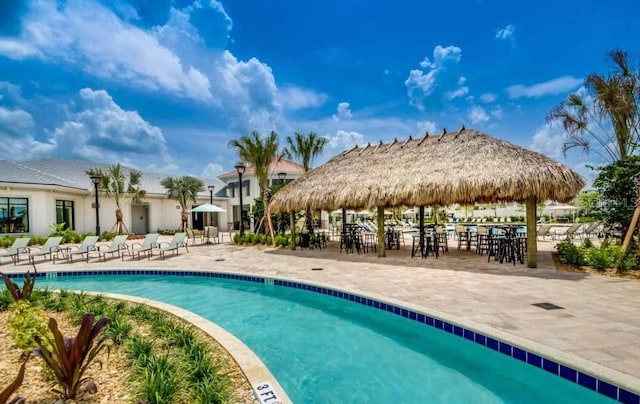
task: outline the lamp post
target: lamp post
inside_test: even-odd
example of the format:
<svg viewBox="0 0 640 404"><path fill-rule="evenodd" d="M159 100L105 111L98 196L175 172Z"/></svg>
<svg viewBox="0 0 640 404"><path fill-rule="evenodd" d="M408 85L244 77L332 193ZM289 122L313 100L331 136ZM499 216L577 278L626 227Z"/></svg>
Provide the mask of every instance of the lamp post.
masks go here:
<svg viewBox="0 0 640 404"><path fill-rule="evenodd" d="M215 186L211 185L210 186L209 184L208 189L210 193L210 204L213 204L213 192L215 188Z"/></svg>
<svg viewBox="0 0 640 404"><path fill-rule="evenodd" d="M235 168L238 174L239 178L240 206L240 236L242 237L244 233L243 214L243 200L242 195L243 191L242 180L242 175L244 174L246 167L244 163L241 161L236 164L234 168Z"/></svg>
<svg viewBox="0 0 640 404"><path fill-rule="evenodd" d="M96 221L96 236L100 236L99 212L98 190L98 185L100 180L100 176L96 175L91 175L90 178L94 185L95 195L95 199Z"/></svg>
<svg viewBox="0 0 640 404"><path fill-rule="evenodd" d="M277 175L280 181L280 184L284 184L285 178L286 180L287 173L285 172L279 172Z"/></svg>

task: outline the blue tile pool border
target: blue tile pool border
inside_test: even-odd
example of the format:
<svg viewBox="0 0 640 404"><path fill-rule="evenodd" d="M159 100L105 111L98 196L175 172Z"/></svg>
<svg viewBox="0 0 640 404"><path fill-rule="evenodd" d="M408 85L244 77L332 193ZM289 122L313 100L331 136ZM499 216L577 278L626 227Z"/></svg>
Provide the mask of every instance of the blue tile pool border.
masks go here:
<svg viewBox="0 0 640 404"><path fill-rule="evenodd" d="M584 372L527 350L448 321L392 304L338 290L294 281L290 281L266 277L206 271L131 270L95 270L91 271L63 271L41 272L37 273L37 278L107 275L163 275L205 277L236 280L267 284L304 290L320 294L331 296L394 314L426 325L478 344L492 350L543 370L598 393L626 404L640 404L640 395ZM23 278L26 273L12 273L6 274L10 279Z"/></svg>

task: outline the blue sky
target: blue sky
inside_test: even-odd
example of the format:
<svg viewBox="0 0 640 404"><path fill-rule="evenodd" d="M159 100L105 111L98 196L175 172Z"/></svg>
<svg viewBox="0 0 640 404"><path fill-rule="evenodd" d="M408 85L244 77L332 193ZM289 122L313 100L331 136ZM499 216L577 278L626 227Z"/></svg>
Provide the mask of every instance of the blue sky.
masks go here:
<svg viewBox="0 0 640 404"><path fill-rule="evenodd" d="M579 90L586 74L607 72L606 52L617 47L636 55L640 28L635 20L640 10L637 0L597 1L575 0L526 2L493 0L475 0L440 2L425 1L327 0L323 1L105 0L32 1L8 0L0 3L0 159L20 159L52 156L131 165L144 170L212 176L231 168L237 158L227 141L254 130L278 132L281 139L296 132L316 131L330 140L320 162L355 144L378 141L457 129L462 124L541 152L566 163L590 179L586 164L599 164L598 157L575 151L564 157L561 151L563 136L559 128L545 124L546 114L570 92Z"/></svg>

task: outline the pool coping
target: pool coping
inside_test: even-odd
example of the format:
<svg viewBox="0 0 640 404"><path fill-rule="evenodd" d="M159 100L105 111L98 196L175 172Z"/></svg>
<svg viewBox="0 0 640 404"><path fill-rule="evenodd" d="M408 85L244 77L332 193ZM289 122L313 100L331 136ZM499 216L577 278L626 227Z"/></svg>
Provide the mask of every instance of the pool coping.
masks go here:
<svg viewBox="0 0 640 404"><path fill-rule="evenodd" d="M241 280L278 286L291 287L328 295L379 309L430 326L471 341L546 371L591 390L622 402L640 404L640 379L585 359L483 324L476 323L451 314L370 292L364 292L354 288L339 287L315 281L311 282L288 278L246 274L219 271L150 269L146 270L126 269L117 270L101 269L88 271L79 270L48 270L38 273L39 277L46 277L48 273L57 276L118 275L161 275L194 276ZM12 278L23 276L24 272L7 274Z"/></svg>

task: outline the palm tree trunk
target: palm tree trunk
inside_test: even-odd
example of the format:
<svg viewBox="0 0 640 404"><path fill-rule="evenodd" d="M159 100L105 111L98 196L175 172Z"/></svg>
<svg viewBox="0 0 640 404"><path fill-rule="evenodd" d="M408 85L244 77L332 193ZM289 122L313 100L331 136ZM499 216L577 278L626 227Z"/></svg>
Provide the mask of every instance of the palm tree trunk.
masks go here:
<svg viewBox="0 0 640 404"><path fill-rule="evenodd" d="M188 229L188 213L184 211L182 211L181 216L181 224L180 229L183 231L187 231Z"/></svg>

